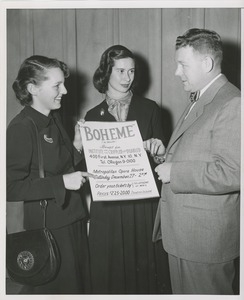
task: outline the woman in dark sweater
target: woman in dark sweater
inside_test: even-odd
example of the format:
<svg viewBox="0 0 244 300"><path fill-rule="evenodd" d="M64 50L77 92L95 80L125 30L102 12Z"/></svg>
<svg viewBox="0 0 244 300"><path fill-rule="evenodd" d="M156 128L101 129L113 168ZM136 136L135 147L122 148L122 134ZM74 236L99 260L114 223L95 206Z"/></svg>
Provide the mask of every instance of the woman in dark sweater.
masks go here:
<svg viewBox="0 0 244 300"><path fill-rule="evenodd" d="M69 71L65 63L57 60L41 56L32 56L24 61L20 68L18 75L13 85L16 96L24 108L10 123L7 130L7 202L24 201L24 229L33 229L42 227L42 213L40 207L40 200L46 199L48 203L47 210L46 224L53 234L59 248L61 259L61 267L55 279L49 283L36 287L24 286L21 292L23 294L77 294L90 292L89 269L89 260L85 219L86 213L79 191L89 174L85 172L77 171L75 166L83 159L80 153L81 147L80 135L77 128L73 145L72 144L60 121L57 110L61 107L62 96L67 93L64 83L65 79L69 75ZM45 178L39 178L37 142L34 124L29 118L33 120L38 129L43 154Z"/></svg>
<svg viewBox="0 0 244 300"><path fill-rule="evenodd" d="M158 200L159 199L149 199L122 201L91 202L90 217L89 244L91 259L92 293L99 294L152 294L169 293L167 256L161 246L152 243L152 231ZM132 91L136 69L134 54L122 45L116 45L107 49L102 55L100 64L93 77L94 86L99 92L105 95L105 99L100 104L88 111L85 117L85 121L95 121L108 122L136 120L143 140L153 139L162 146L161 152L164 152L164 147L160 142L163 138L162 126L160 109L154 101L135 95Z"/></svg>

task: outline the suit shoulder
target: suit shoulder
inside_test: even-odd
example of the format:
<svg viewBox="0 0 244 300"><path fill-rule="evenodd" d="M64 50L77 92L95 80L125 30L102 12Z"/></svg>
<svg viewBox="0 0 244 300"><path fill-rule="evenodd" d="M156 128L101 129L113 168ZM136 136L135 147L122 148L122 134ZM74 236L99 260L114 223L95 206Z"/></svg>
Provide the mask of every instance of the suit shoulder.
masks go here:
<svg viewBox="0 0 244 300"><path fill-rule="evenodd" d="M234 85L230 82L228 81L219 91L219 95L222 99L226 99L226 101L228 101L234 98L240 98L241 96L241 91Z"/></svg>
<svg viewBox="0 0 244 300"><path fill-rule="evenodd" d="M218 91L210 105L211 105L211 108L212 112L216 112L217 114L221 114L226 111L229 115L233 113L235 114L239 113L236 111L240 111L241 101L241 93L239 89L234 85L228 81L218 90Z"/></svg>

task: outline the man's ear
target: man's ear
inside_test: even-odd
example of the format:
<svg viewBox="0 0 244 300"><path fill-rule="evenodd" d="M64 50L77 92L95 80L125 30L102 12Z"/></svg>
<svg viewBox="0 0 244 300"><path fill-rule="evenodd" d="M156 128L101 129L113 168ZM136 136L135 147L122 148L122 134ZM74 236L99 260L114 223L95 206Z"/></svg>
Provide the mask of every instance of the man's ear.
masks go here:
<svg viewBox="0 0 244 300"><path fill-rule="evenodd" d="M212 58L210 56L206 56L203 61L205 72L208 73L212 71L214 66L214 62Z"/></svg>
<svg viewBox="0 0 244 300"><path fill-rule="evenodd" d="M37 91L37 86L36 85L32 83L28 83L27 85L27 89L30 94L32 95L36 95Z"/></svg>

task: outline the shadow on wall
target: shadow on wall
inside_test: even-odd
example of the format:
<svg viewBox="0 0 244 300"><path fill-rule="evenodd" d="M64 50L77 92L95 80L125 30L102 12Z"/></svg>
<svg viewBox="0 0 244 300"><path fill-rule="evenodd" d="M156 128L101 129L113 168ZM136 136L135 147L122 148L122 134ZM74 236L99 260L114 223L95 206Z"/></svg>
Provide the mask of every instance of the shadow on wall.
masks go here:
<svg viewBox="0 0 244 300"><path fill-rule="evenodd" d="M145 96L149 89L151 84L151 80L150 71L149 65L146 59L139 54L137 53L135 54L137 66L136 67L137 71L136 72L136 78L135 87L134 89L136 94L140 95L141 96ZM162 122L164 137L164 144L166 147L168 143L173 130L173 125L172 112L162 106L161 105Z"/></svg>
<svg viewBox="0 0 244 300"><path fill-rule="evenodd" d="M63 99L62 107L60 110L61 115L64 126L67 131L72 141L73 140L74 132L74 127L77 120L78 115L87 98L86 95L87 87L89 80L88 76L83 73L70 69L70 76L66 79L65 84L68 92Z"/></svg>
<svg viewBox="0 0 244 300"><path fill-rule="evenodd" d="M169 110L165 108L161 108L163 128L164 140L163 142L165 147L167 147L168 144L174 128L173 127L172 114Z"/></svg>
<svg viewBox="0 0 244 300"><path fill-rule="evenodd" d="M236 46L238 45L230 42L230 41L227 41L223 42L223 52L224 54L222 66L222 70L223 74L225 74L229 81L239 88L240 90L241 72L241 51L240 47Z"/></svg>
<svg viewBox="0 0 244 300"><path fill-rule="evenodd" d="M136 65L136 73L134 85L134 90L137 95L144 96L148 91L150 87L151 83L151 78L149 66L147 61L144 57L137 53L135 53Z"/></svg>

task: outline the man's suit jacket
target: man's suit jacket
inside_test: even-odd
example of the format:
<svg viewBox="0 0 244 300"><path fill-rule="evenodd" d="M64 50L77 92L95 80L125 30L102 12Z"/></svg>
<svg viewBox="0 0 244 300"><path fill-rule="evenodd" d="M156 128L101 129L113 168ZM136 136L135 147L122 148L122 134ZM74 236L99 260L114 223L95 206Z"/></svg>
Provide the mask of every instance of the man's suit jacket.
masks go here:
<svg viewBox="0 0 244 300"><path fill-rule="evenodd" d="M239 255L240 214L240 139L241 123L240 91L227 80L222 74L202 95L186 119L184 119L189 109L190 104L181 117L173 133L166 151L166 162L172 162L170 183L163 185L154 227L153 240L162 239L165 250L172 255L187 260L206 263L218 263L230 260Z"/></svg>

